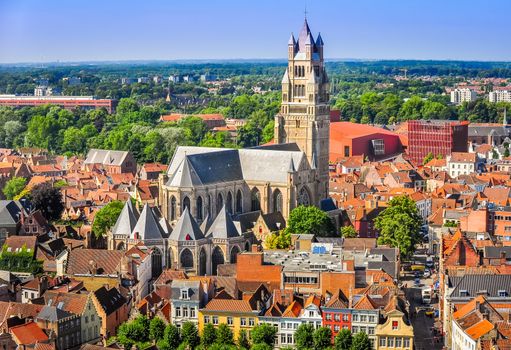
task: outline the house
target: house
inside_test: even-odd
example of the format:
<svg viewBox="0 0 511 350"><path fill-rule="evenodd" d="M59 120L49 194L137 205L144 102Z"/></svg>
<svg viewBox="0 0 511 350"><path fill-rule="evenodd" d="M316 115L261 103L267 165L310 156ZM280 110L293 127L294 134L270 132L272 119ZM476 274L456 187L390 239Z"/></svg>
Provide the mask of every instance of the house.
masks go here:
<svg viewBox="0 0 511 350"><path fill-rule="evenodd" d="M331 329L332 333L332 341L334 341L335 336L343 329L351 330L351 317L352 313L349 307L349 301L342 291L340 290L332 296L331 295L322 308L323 326Z"/></svg>
<svg viewBox="0 0 511 350"><path fill-rule="evenodd" d="M18 349L25 349L29 347L29 346L33 346L39 343L48 343L49 339L45 332L34 322L30 322L12 327L11 326L10 332L12 339L16 345Z"/></svg>
<svg viewBox="0 0 511 350"><path fill-rule="evenodd" d="M134 157L130 152L124 151L105 150L97 149L90 149L83 164L84 170L90 172L96 169L104 170L109 174L120 174L129 173L136 174L136 161Z"/></svg>
<svg viewBox="0 0 511 350"><path fill-rule="evenodd" d="M384 316L384 322L377 325L375 332L376 338L375 345L375 349L379 350L394 349L413 350L414 336L413 328L408 319L405 307L405 301L401 298L397 296L393 296L392 298L383 310Z"/></svg>
<svg viewBox="0 0 511 350"><path fill-rule="evenodd" d="M171 319L172 323L178 327L181 327L184 322L192 322L198 325L198 313L207 303L209 297L212 297L213 291L207 287L211 284L206 280L196 280L183 279L179 280L174 280L171 285L172 291L172 296L170 300L172 313Z"/></svg>
<svg viewBox="0 0 511 350"><path fill-rule="evenodd" d="M101 329L100 334L104 337L116 336L117 327L128 319L128 314L129 310L128 303L129 301L121 294L116 287L108 289L106 287L102 287L92 293L92 300L101 319Z"/></svg>
<svg viewBox="0 0 511 350"><path fill-rule="evenodd" d="M139 178L142 180L157 180L160 173L164 173L167 169L167 165L160 163L146 163L144 164L143 164L139 172Z"/></svg>
<svg viewBox="0 0 511 350"><path fill-rule="evenodd" d="M477 171L478 158L476 153L460 152L453 152L446 158L447 162L447 166L449 174L452 178L454 178L460 175L467 175L473 173Z"/></svg>
<svg viewBox="0 0 511 350"><path fill-rule="evenodd" d="M43 276L41 277L37 277L25 283L21 287L21 303L28 303L35 299L40 297L49 287L48 276Z"/></svg>
<svg viewBox="0 0 511 350"><path fill-rule="evenodd" d="M81 345L81 320L79 316L68 312L58 307L46 305L42 309L37 316L35 320L38 326L50 334L56 345L56 350L63 350L73 348Z"/></svg>

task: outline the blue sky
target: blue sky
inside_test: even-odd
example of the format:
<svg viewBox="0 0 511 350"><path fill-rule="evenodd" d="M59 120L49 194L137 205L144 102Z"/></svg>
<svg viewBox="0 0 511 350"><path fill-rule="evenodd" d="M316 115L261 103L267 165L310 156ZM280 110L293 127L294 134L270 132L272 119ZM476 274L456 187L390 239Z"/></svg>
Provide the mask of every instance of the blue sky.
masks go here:
<svg viewBox="0 0 511 350"><path fill-rule="evenodd" d="M285 58L287 41L291 31L297 33L302 26L305 1L295 0L138 0L0 0L0 62L80 61L103 60L140 60L268 58ZM506 0L357 0L308 0L307 5L309 24L314 34L320 31L325 42L325 54L327 58L385 59L450 59L473 60L511 60L511 45L509 45L511 1Z"/></svg>

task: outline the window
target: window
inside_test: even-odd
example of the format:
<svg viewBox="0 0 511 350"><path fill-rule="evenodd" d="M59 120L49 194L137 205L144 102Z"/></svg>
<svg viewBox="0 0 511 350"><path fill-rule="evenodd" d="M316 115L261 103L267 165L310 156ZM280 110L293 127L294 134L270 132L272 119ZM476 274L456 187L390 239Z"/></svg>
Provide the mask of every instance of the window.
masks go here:
<svg viewBox="0 0 511 350"><path fill-rule="evenodd" d="M360 317L360 321L363 322L367 322L367 315L361 315Z"/></svg>
<svg viewBox="0 0 511 350"><path fill-rule="evenodd" d="M339 332L340 329L339 325L334 325L334 332Z"/></svg>
<svg viewBox="0 0 511 350"><path fill-rule="evenodd" d="M369 317L369 321L370 323L374 323L375 321L375 316L371 315Z"/></svg>
<svg viewBox="0 0 511 350"><path fill-rule="evenodd" d="M400 347L402 346L402 338L400 337L396 337L395 342L395 346L399 348Z"/></svg>
<svg viewBox="0 0 511 350"><path fill-rule="evenodd" d="M398 328L398 321L392 321L392 330L397 330Z"/></svg>
<svg viewBox="0 0 511 350"><path fill-rule="evenodd" d="M410 339L405 337L403 340L403 347L405 348L409 348L410 346Z"/></svg>
<svg viewBox="0 0 511 350"><path fill-rule="evenodd" d="M348 314L343 314L342 320L345 322L349 321L349 317Z"/></svg>
<svg viewBox="0 0 511 350"><path fill-rule="evenodd" d="M332 314L330 313L326 313L325 317L326 319L326 320L330 321L332 318Z"/></svg>
<svg viewBox="0 0 511 350"><path fill-rule="evenodd" d="M242 326L246 326L246 318L241 318L240 321L240 325Z"/></svg>
<svg viewBox="0 0 511 350"><path fill-rule="evenodd" d="M507 293L506 294L506 290L498 290L498 296L501 297L506 297Z"/></svg>
<svg viewBox="0 0 511 350"><path fill-rule="evenodd" d="M213 316L212 320L213 318L213 325L218 325L218 316Z"/></svg>
<svg viewBox="0 0 511 350"><path fill-rule="evenodd" d="M204 316L204 322L205 324L210 323L210 317L208 316Z"/></svg>
<svg viewBox="0 0 511 350"><path fill-rule="evenodd" d="M388 343L388 347L394 347L394 337L388 337L387 341Z"/></svg>
<svg viewBox="0 0 511 350"><path fill-rule="evenodd" d="M350 155L350 147L348 146L344 146L344 155L345 157L349 157Z"/></svg>
<svg viewBox="0 0 511 350"><path fill-rule="evenodd" d="M188 318L188 307L183 307L183 316L184 318Z"/></svg>
<svg viewBox="0 0 511 350"><path fill-rule="evenodd" d="M88 323L89 318L87 317L89 316L85 316L85 323Z"/></svg>
<svg viewBox="0 0 511 350"><path fill-rule="evenodd" d="M352 333L358 333L359 329L359 327L357 326L352 326Z"/></svg>
<svg viewBox="0 0 511 350"><path fill-rule="evenodd" d="M177 317L181 317L181 307L176 307L175 310L175 316Z"/></svg>
<svg viewBox="0 0 511 350"><path fill-rule="evenodd" d="M188 290L186 289L182 289L181 292L181 299L183 299L188 300L189 298Z"/></svg>
<svg viewBox="0 0 511 350"><path fill-rule="evenodd" d="M386 337L381 337L379 340L379 346L381 347L385 347L386 345Z"/></svg>
<svg viewBox="0 0 511 350"><path fill-rule="evenodd" d="M374 155L384 155L385 153L385 149L384 140L382 139L374 139L376 140L371 140L373 149Z"/></svg>
<svg viewBox="0 0 511 350"><path fill-rule="evenodd" d="M249 326L254 326L255 322L254 318L249 318Z"/></svg>
<svg viewBox="0 0 511 350"><path fill-rule="evenodd" d="M196 316L196 311L195 307L191 307L193 308L190 308L190 316L191 318L195 318Z"/></svg>
<svg viewBox="0 0 511 350"><path fill-rule="evenodd" d="M357 322L358 322L359 317L358 316L360 315L357 314L353 314L352 319L352 321Z"/></svg>
<svg viewBox="0 0 511 350"><path fill-rule="evenodd" d="M341 315L339 314L335 314L334 317L335 321L340 321L340 319Z"/></svg>
<svg viewBox="0 0 511 350"><path fill-rule="evenodd" d="M286 336L285 334L281 334L281 344L286 344Z"/></svg>
<svg viewBox="0 0 511 350"><path fill-rule="evenodd" d="M373 327L368 327L368 335L374 335L375 332L375 328Z"/></svg>
<svg viewBox="0 0 511 350"><path fill-rule="evenodd" d="M287 334L287 342L288 344L292 344L294 343L293 339L293 335L291 334Z"/></svg>
<svg viewBox="0 0 511 350"><path fill-rule="evenodd" d="M233 325L233 318L229 316L228 318L227 316L227 324L229 325Z"/></svg>
<svg viewBox="0 0 511 350"><path fill-rule="evenodd" d="M95 320L95 315L93 315L95 314L91 315L91 321L94 322Z"/></svg>

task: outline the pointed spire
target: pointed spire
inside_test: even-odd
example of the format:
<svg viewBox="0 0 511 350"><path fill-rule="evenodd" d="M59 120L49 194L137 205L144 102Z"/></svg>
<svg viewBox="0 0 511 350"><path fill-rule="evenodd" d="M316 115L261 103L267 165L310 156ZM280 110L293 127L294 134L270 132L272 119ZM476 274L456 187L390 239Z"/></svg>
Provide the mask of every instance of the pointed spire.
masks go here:
<svg viewBox="0 0 511 350"><path fill-rule="evenodd" d="M288 168L288 173L294 173L296 171L293 158L292 156L290 159L289 170Z"/></svg>
<svg viewBox="0 0 511 350"><path fill-rule="evenodd" d="M305 50L305 46L308 40L308 39L309 36L311 32L306 18L305 18L303 27L302 28L299 35L298 40L298 47L299 51L303 51ZM313 40L311 39L309 39L309 40Z"/></svg>
<svg viewBox="0 0 511 350"><path fill-rule="evenodd" d="M291 36L288 42L288 45L293 45L293 47L296 43L293 33L291 33Z"/></svg>
<svg viewBox="0 0 511 350"><path fill-rule="evenodd" d="M163 230L149 205L146 203L135 226L132 231L130 238L135 239L145 240L150 239L162 239L165 234L164 230Z"/></svg>
<svg viewBox="0 0 511 350"><path fill-rule="evenodd" d="M311 33L309 32L306 39L305 45L309 45L314 46L314 41Z"/></svg>
<svg viewBox="0 0 511 350"><path fill-rule="evenodd" d="M320 33L318 33L318 36L316 40L316 45L321 46L325 45L324 44L323 40Z"/></svg>
<svg viewBox="0 0 511 350"><path fill-rule="evenodd" d="M317 163L316 156L316 152L313 152L311 162L311 168L313 169L317 169Z"/></svg>
<svg viewBox="0 0 511 350"><path fill-rule="evenodd" d="M129 235L132 231L136 224L139 217L138 212L134 209L130 199L126 201L126 202L112 230L112 235Z"/></svg>
<svg viewBox="0 0 511 350"><path fill-rule="evenodd" d="M199 226L195 220L191 215L188 207L185 207L169 238L172 241L183 241L198 240L204 238L204 236Z"/></svg>
<svg viewBox="0 0 511 350"><path fill-rule="evenodd" d="M241 236L234 224L230 214L229 213L226 208L225 203L222 208L213 222L209 228L207 232L206 237L210 236L214 238L219 238L224 239L236 237Z"/></svg>
<svg viewBox="0 0 511 350"><path fill-rule="evenodd" d="M290 82L288 71L287 67L284 74L284 75L281 82L283 84L289 84Z"/></svg>

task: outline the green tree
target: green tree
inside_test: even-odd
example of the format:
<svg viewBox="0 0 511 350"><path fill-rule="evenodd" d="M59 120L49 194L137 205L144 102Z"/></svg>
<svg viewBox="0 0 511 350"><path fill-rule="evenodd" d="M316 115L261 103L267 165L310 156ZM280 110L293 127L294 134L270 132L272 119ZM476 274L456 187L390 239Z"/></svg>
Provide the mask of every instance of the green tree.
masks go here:
<svg viewBox="0 0 511 350"><path fill-rule="evenodd" d="M370 340L368 336L365 332L360 332L354 335L353 337L351 349L352 350L372 350L372 346Z"/></svg>
<svg viewBox="0 0 511 350"><path fill-rule="evenodd" d="M253 328L250 335L252 344L265 344L268 346L273 347L276 333L277 332L276 328L272 325L265 323L257 325Z"/></svg>
<svg viewBox="0 0 511 350"><path fill-rule="evenodd" d="M181 342L181 338L179 330L176 326L172 324L168 324L165 329L164 334L164 341L161 345L165 345L170 349L177 349L179 345Z"/></svg>
<svg viewBox="0 0 511 350"><path fill-rule="evenodd" d="M296 348L299 350L303 350L312 349L314 345L314 326L307 323L302 323L298 328L295 333L295 338Z"/></svg>
<svg viewBox="0 0 511 350"><path fill-rule="evenodd" d="M375 228L379 231L378 244L388 245L399 248L400 254L405 257L409 257L414 251L416 245L422 240L419 234L422 222L422 219L419 214L415 202L406 196L400 196L394 198L389 202L389 206L378 215L375 220Z"/></svg>
<svg viewBox="0 0 511 350"><path fill-rule="evenodd" d="M353 338L350 330L346 329L343 329L336 335L335 340L335 350L350 350L352 345Z"/></svg>
<svg viewBox="0 0 511 350"><path fill-rule="evenodd" d="M36 185L31 191L31 202L35 209L40 210L42 215L46 220L51 221L60 219L61 215L64 210L64 204L62 199L62 195L59 190L55 188L48 182Z"/></svg>
<svg viewBox="0 0 511 350"><path fill-rule="evenodd" d="M200 339L198 333L198 331L196 325L192 322L186 322L182 325L181 332L182 342L188 345L191 349L195 349L200 343Z"/></svg>
<svg viewBox="0 0 511 350"><path fill-rule="evenodd" d="M273 350L273 346L265 343L256 343L251 346L250 350Z"/></svg>
<svg viewBox="0 0 511 350"><path fill-rule="evenodd" d="M240 350L249 349L250 347L250 343L248 334L246 330L245 329L241 329L239 332L237 340L237 344Z"/></svg>
<svg viewBox="0 0 511 350"><path fill-rule="evenodd" d="M60 127L59 123L54 117L50 116L43 116L39 115L31 118L27 125L27 131L26 138L28 145L48 149L54 151L58 149L58 143L55 141L58 140L58 134Z"/></svg>
<svg viewBox="0 0 511 350"><path fill-rule="evenodd" d="M7 182L2 191L6 198L7 199L12 199L16 196L22 192L26 185L27 181L25 178L21 177L14 177L7 181Z"/></svg>
<svg viewBox="0 0 511 350"><path fill-rule="evenodd" d="M225 324L223 323L218 326L217 333L217 338L216 342L219 344L228 345L234 345L234 339L232 330Z"/></svg>
<svg viewBox="0 0 511 350"><path fill-rule="evenodd" d="M149 331L149 335L150 339L156 342L160 341L164 336L165 329L165 325L164 321L160 318L158 317L154 317L150 322Z"/></svg>
<svg viewBox="0 0 511 350"><path fill-rule="evenodd" d="M263 128L262 135L262 141L263 143L267 143L274 139L274 129L275 125L274 120L272 120Z"/></svg>
<svg viewBox="0 0 511 350"><path fill-rule="evenodd" d="M340 232L341 232L341 236L345 238L354 238L358 237L358 233L354 227L350 225L346 226L341 227Z"/></svg>
<svg viewBox="0 0 511 350"><path fill-rule="evenodd" d="M118 329L117 332L117 341L126 349L131 349L135 342L131 337L131 333L132 329L131 325L127 322L121 324Z"/></svg>
<svg viewBox="0 0 511 350"><path fill-rule="evenodd" d="M120 201L114 200L116 201L112 201L100 209L95 215L93 223L92 230L96 237L101 237L106 234L109 229L115 224L123 208L124 204Z"/></svg>
<svg viewBox="0 0 511 350"><path fill-rule="evenodd" d="M313 344L315 345L312 347L316 350L322 350L330 348L332 344L331 343L332 332L330 328L328 327L320 327L315 330L313 334Z"/></svg>
<svg viewBox="0 0 511 350"><path fill-rule="evenodd" d="M207 348L212 345L216 341L217 337L217 332L215 327L210 323L206 323L202 332L201 339L201 344L206 348Z"/></svg>
<svg viewBox="0 0 511 350"><path fill-rule="evenodd" d="M404 121L408 120L412 120L421 119L422 115L422 109L424 102L421 97L417 96L413 96L404 102L399 112L400 119Z"/></svg>
<svg viewBox="0 0 511 350"><path fill-rule="evenodd" d="M335 235L335 231L334 226L331 220L324 211L321 210L314 206L302 206L302 205L293 209L290 214L287 225L287 230L292 234L313 234L317 236L322 236L322 237Z"/></svg>
<svg viewBox="0 0 511 350"><path fill-rule="evenodd" d="M432 152L430 152L424 157L423 161L423 165L425 165L429 162L434 159L434 156Z"/></svg>
<svg viewBox="0 0 511 350"><path fill-rule="evenodd" d="M266 249L286 249L290 247L291 243L291 236L290 232L286 229L284 229L278 232L274 232L270 235L267 238L265 242Z"/></svg>

